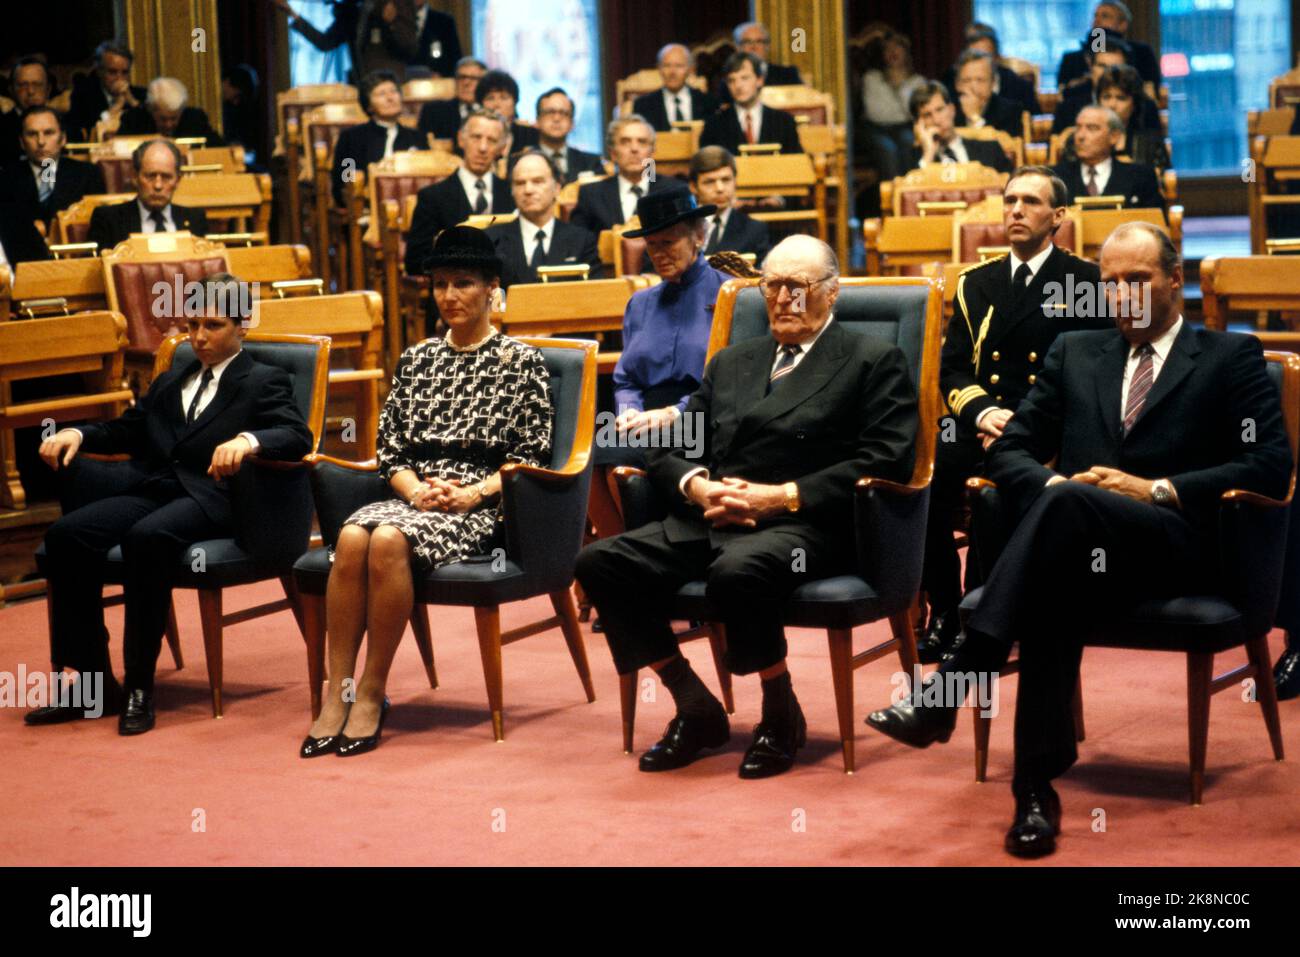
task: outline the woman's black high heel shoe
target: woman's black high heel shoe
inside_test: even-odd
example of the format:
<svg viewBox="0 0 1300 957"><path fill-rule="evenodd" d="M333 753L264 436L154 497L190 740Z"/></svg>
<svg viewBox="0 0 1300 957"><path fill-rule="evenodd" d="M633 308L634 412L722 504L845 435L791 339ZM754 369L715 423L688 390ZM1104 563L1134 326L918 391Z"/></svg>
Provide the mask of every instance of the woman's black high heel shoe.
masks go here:
<svg viewBox="0 0 1300 957"><path fill-rule="evenodd" d="M311 758L334 752L337 748L342 738L342 729L346 724L351 705L349 704L340 730L336 734L322 737L313 737L309 735L304 738L300 751L300 758Z"/></svg>
<svg viewBox="0 0 1300 957"><path fill-rule="evenodd" d="M353 756L373 750L378 746L382 733L383 726L390 707L390 700L385 696L381 709L378 725L373 734L359 738L352 738L340 733L335 751L338 756L343 757Z"/></svg>

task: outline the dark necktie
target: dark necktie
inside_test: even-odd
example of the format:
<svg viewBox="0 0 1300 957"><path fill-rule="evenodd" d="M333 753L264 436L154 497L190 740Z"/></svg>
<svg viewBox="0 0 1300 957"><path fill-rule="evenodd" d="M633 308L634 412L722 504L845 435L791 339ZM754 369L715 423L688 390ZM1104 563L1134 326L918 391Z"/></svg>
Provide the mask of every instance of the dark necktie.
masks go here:
<svg viewBox="0 0 1300 957"><path fill-rule="evenodd" d="M197 416L200 401L213 377L212 369L210 367L204 369L200 378L198 388L192 398L186 414L186 425L192 424Z"/></svg>
<svg viewBox="0 0 1300 957"><path fill-rule="evenodd" d="M801 350L798 345L781 345L779 352L779 357L770 375L767 392L769 394L775 391L783 379L787 377L793 371L795 360Z"/></svg>
<svg viewBox="0 0 1300 957"><path fill-rule="evenodd" d="M1154 381L1154 365L1153 361L1154 351L1150 343L1144 343L1135 350L1139 360L1130 382L1129 391L1124 414L1123 429L1125 435L1130 431L1141 411Z"/></svg>
<svg viewBox="0 0 1300 957"><path fill-rule="evenodd" d="M672 119L679 122L685 120L683 104L680 93L673 98L675 115Z"/></svg>
<svg viewBox="0 0 1300 957"><path fill-rule="evenodd" d="M941 159L954 163L959 162L954 150L948 146L944 146L941 152Z"/></svg>
<svg viewBox="0 0 1300 957"><path fill-rule="evenodd" d="M633 207L632 216L636 216L636 207L639 200L644 194L644 191L641 186L637 185L630 186L630 191L634 198L633 201ZM629 216L625 216L625 220L632 218Z"/></svg>
<svg viewBox="0 0 1300 957"><path fill-rule="evenodd" d="M477 179L475 185L478 195L472 211L476 214L482 214L487 210L488 206L486 195L486 185L483 179Z"/></svg>
<svg viewBox="0 0 1300 957"><path fill-rule="evenodd" d="M1013 278L1013 302L1018 308L1031 282L1033 277L1028 263L1021 263L1019 267L1017 268Z"/></svg>
<svg viewBox="0 0 1300 957"><path fill-rule="evenodd" d="M549 154L552 161L559 173L562 180L567 180L567 150L563 150Z"/></svg>
<svg viewBox="0 0 1300 957"><path fill-rule="evenodd" d="M1086 190L1089 196L1095 196L1099 194L1099 190L1096 177L1096 168L1092 166L1086 166Z"/></svg>
<svg viewBox="0 0 1300 957"><path fill-rule="evenodd" d="M535 244L529 263L529 268L536 274L536 269L544 263L544 244L546 237L544 230L540 230L536 233Z"/></svg>
<svg viewBox="0 0 1300 957"><path fill-rule="evenodd" d="M751 111L745 111L744 132L747 143L752 144L756 143L756 132L753 126L753 115Z"/></svg>
<svg viewBox="0 0 1300 957"><path fill-rule="evenodd" d="M167 231L166 221L161 211L156 211L151 212L149 218L155 227L155 232L163 232Z"/></svg>
<svg viewBox="0 0 1300 957"><path fill-rule="evenodd" d="M721 215L716 215L713 219L714 226L711 232L710 237L706 246L705 252L710 254L717 251L720 244L722 229L722 219Z"/></svg>

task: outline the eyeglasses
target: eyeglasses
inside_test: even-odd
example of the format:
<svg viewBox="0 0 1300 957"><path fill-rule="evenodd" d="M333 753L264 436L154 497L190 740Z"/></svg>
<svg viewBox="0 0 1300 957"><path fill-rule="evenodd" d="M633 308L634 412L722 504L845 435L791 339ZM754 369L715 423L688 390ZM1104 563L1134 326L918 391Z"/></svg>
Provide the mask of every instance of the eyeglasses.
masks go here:
<svg viewBox="0 0 1300 957"><path fill-rule="evenodd" d="M811 281L795 278L765 277L761 279L758 284L760 291L766 298L775 299L779 297L781 290L785 290L791 298L796 298L802 295L806 297L811 288L829 279L833 278L833 274L827 274Z"/></svg>

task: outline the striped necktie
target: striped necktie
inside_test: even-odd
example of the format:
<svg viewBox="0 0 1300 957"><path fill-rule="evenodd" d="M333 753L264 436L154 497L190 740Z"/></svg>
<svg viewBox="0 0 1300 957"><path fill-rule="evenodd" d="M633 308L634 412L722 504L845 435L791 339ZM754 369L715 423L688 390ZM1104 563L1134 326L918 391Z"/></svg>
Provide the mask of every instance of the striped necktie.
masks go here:
<svg viewBox="0 0 1300 957"><path fill-rule="evenodd" d="M1136 354L1139 358L1138 364L1131 380L1125 409L1123 425L1124 434L1127 435L1132 428L1143 407L1154 381L1154 365L1153 361L1154 351L1150 343L1144 343L1136 349Z"/></svg>
<svg viewBox="0 0 1300 957"><path fill-rule="evenodd" d="M767 392L769 394L776 390L781 380L787 377L793 370L795 363L795 358L802 352L799 345L781 345L780 350L780 355L770 375Z"/></svg>

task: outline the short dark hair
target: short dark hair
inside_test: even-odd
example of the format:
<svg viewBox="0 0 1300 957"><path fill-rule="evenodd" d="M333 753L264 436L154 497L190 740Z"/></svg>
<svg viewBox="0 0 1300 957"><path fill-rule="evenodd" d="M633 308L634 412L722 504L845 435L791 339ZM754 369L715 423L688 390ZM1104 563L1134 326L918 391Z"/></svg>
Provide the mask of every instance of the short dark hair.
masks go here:
<svg viewBox="0 0 1300 957"><path fill-rule="evenodd" d="M946 104L952 104L952 99L947 87L941 82L930 80L915 89L909 99L909 111L914 120L918 119L921 109L936 95L940 95Z"/></svg>
<svg viewBox="0 0 1300 957"><path fill-rule="evenodd" d="M513 171L524 158L532 156L541 158L545 163L553 178L557 184L563 184L564 179L550 156L535 147L528 147L513 155L513 162L510 172L510 180L513 184Z"/></svg>
<svg viewBox="0 0 1300 957"><path fill-rule="evenodd" d="M971 23L966 29L964 35L965 42L968 47L977 42L987 40L991 42L995 51L1000 51L998 36L995 28L989 24L977 21Z"/></svg>
<svg viewBox="0 0 1300 957"><path fill-rule="evenodd" d="M46 114L53 116L57 126L61 132L65 132L61 114L53 108L47 105L31 107L23 114L20 125L25 126L26 119L31 116Z"/></svg>
<svg viewBox="0 0 1300 957"><path fill-rule="evenodd" d="M1133 52L1132 47L1122 35L1110 30L1103 30L1101 49L1093 50L1093 42L1091 38L1084 46L1084 55L1085 61L1091 64L1098 53L1111 53L1118 52L1123 55L1126 64L1131 64L1133 60Z"/></svg>
<svg viewBox="0 0 1300 957"><path fill-rule="evenodd" d="M371 114L370 97L374 90L384 83L391 83L395 85L400 93L401 84L396 74L390 70L384 69L377 69L369 72L362 78L358 87L358 99L363 110L369 115Z"/></svg>
<svg viewBox="0 0 1300 957"><path fill-rule="evenodd" d="M1097 81L1095 91L1095 98L1098 103L1104 91L1111 88L1117 88L1131 97L1136 103L1140 103L1144 96L1143 81L1141 76L1134 67L1127 65L1107 67Z"/></svg>
<svg viewBox="0 0 1300 957"><path fill-rule="evenodd" d="M514 78L506 71L494 69L484 74L477 84L475 95L476 102L482 103L487 95L493 92L506 92L511 96L517 105L519 98L519 87Z"/></svg>
<svg viewBox="0 0 1300 957"><path fill-rule="evenodd" d="M1010 175L1007 181L1007 186L1016 179L1025 176L1040 176L1048 179L1051 185L1051 199L1053 208L1068 206L1070 197L1068 187L1052 168L1045 165L1023 165L1016 168Z"/></svg>
<svg viewBox="0 0 1300 957"><path fill-rule="evenodd" d="M576 105L572 97L562 87L556 86L544 92L537 98L535 106L535 115L540 117L542 101L547 98L556 95L563 95L569 103L571 115L576 115Z"/></svg>
<svg viewBox="0 0 1300 957"><path fill-rule="evenodd" d="M724 79L728 76L741 70L745 63L749 63L758 78L765 78L765 70L762 61L754 54L744 51L736 51L727 58L723 65L721 74Z"/></svg>
<svg viewBox="0 0 1300 957"><path fill-rule="evenodd" d="M54 79L49 69L46 57L41 53L25 55L17 59L13 64L10 71L11 85L15 82L18 70L26 66L39 65L44 72L47 91L53 92Z"/></svg>
<svg viewBox="0 0 1300 957"><path fill-rule="evenodd" d="M94 57L97 64L102 65L104 56L109 53L126 58L130 64L134 62L134 55L124 39L113 38L101 42L94 51Z"/></svg>
<svg viewBox="0 0 1300 957"><path fill-rule="evenodd" d="M204 277L202 282L203 307L205 316L211 311L215 311L222 317L244 326L248 325L252 315L245 308L246 303L251 306L251 296L247 297L243 295L244 283L230 272L217 272Z"/></svg>
<svg viewBox="0 0 1300 957"><path fill-rule="evenodd" d="M693 183L697 181L699 177L725 167L729 167L734 175L736 171L736 162L734 157L726 148L719 146L705 146L697 151L691 158L689 166L689 180Z"/></svg>
<svg viewBox="0 0 1300 957"><path fill-rule="evenodd" d="M182 151L170 139L154 138L141 143L132 153L132 165L135 172L139 173L142 167L144 156L150 147L160 144L165 146L172 155L175 162L176 170L178 177L184 162Z"/></svg>

